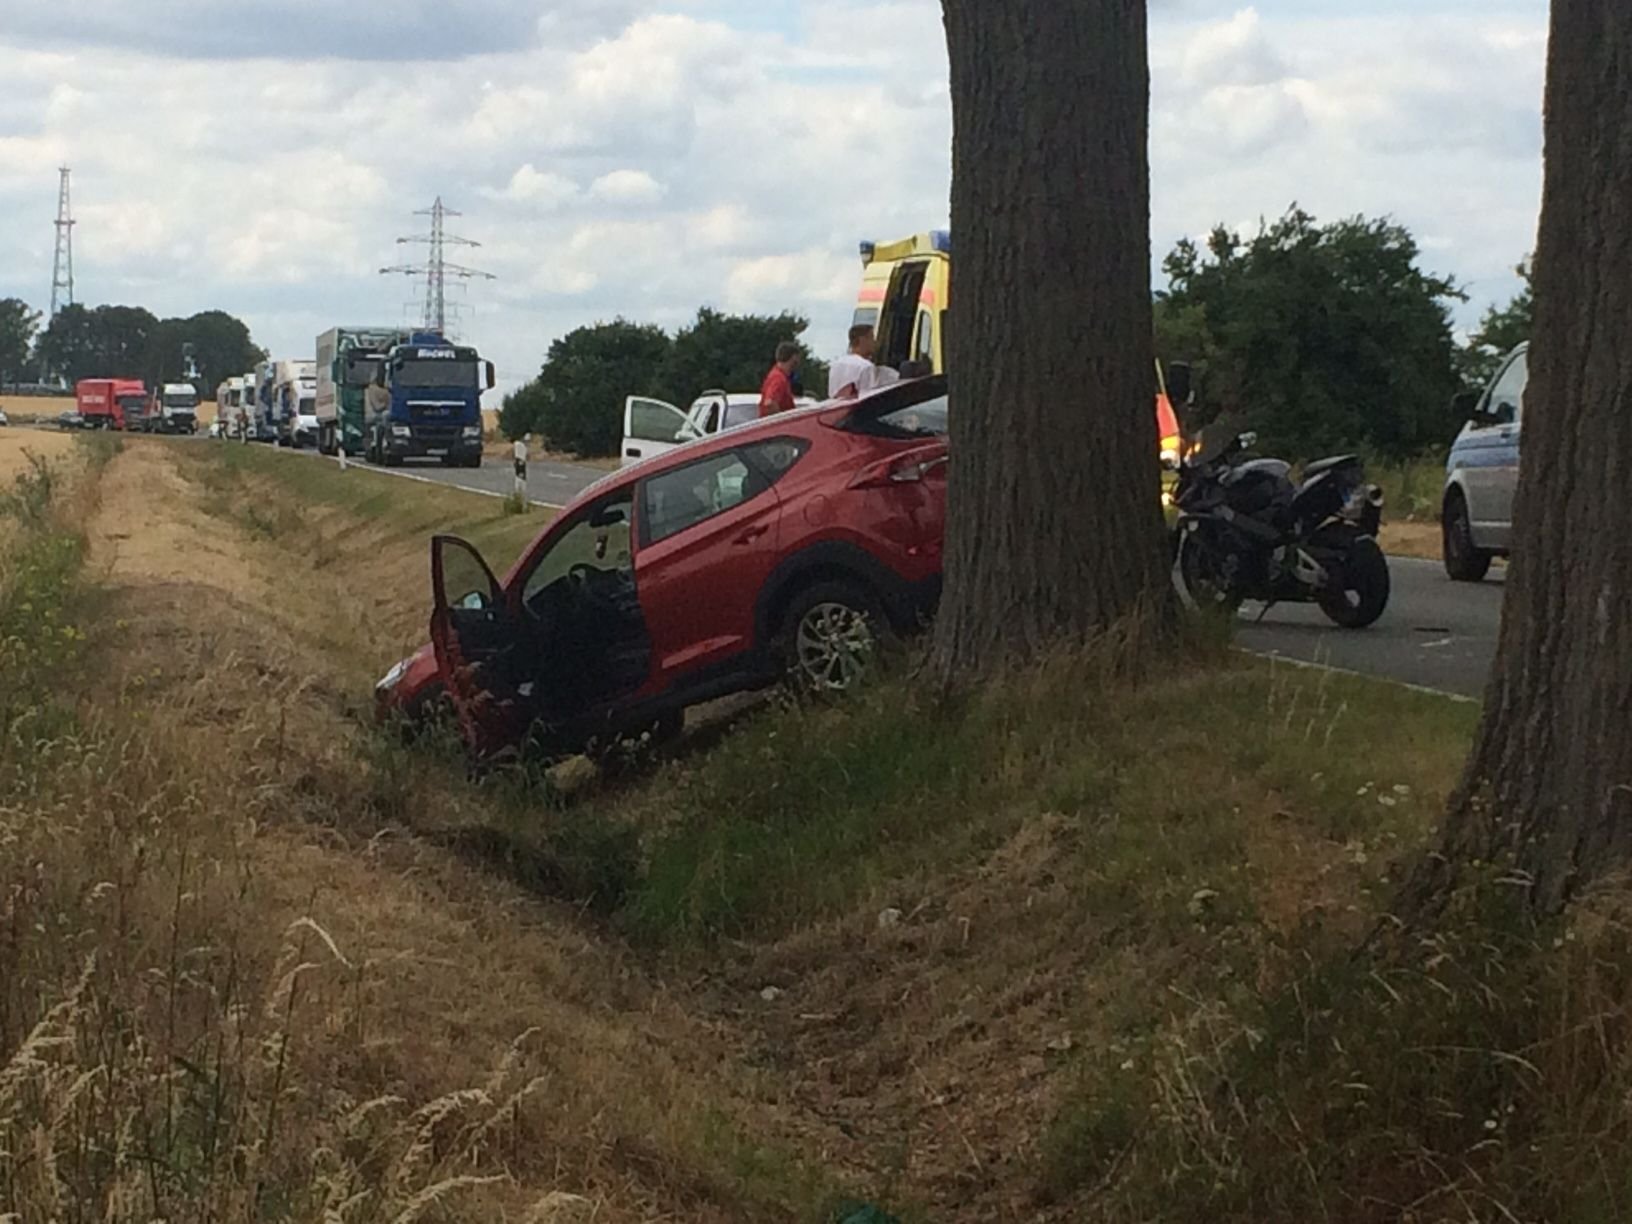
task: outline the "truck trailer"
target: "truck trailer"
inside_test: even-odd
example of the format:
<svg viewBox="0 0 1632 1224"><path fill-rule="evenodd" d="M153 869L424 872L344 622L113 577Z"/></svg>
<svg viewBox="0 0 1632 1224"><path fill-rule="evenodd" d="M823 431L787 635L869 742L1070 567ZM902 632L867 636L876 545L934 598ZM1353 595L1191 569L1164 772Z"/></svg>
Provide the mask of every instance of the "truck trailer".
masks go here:
<svg viewBox="0 0 1632 1224"><path fill-rule="evenodd" d="M394 326L333 327L316 338L316 381L315 410L318 450L324 455L335 455L343 444L347 455L361 457L369 448L370 432L366 409L366 389L374 381L392 348L408 339L408 333Z"/></svg>
<svg viewBox="0 0 1632 1224"><path fill-rule="evenodd" d="M494 364L482 361L474 347L456 345L435 332L415 332L390 347L364 392L365 410L369 417L366 459L387 466L400 466L407 458L434 458L449 466L480 467L483 447L482 392L495 386Z"/></svg>

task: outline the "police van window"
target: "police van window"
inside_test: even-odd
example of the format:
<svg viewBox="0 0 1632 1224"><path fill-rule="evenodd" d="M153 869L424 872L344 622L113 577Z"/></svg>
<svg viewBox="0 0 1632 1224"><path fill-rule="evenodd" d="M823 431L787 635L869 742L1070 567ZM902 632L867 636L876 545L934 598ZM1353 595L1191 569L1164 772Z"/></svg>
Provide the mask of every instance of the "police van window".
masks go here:
<svg viewBox="0 0 1632 1224"><path fill-rule="evenodd" d="M1517 423L1522 417L1523 400L1527 384L1527 353L1518 353L1503 372L1490 393L1489 411L1495 423L1504 425Z"/></svg>
<svg viewBox="0 0 1632 1224"><path fill-rule="evenodd" d="M916 341L914 347L914 359L922 361L933 361L933 336L934 324L933 315L927 311L923 311L920 315Z"/></svg>

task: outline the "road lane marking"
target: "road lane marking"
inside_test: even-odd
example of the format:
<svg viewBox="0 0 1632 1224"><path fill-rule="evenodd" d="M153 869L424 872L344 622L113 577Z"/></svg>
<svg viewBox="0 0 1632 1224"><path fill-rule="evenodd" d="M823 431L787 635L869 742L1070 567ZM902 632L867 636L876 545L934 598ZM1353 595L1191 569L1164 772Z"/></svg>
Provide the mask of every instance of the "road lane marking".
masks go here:
<svg viewBox="0 0 1632 1224"><path fill-rule="evenodd" d="M1276 663L1283 663L1299 668L1324 671L1340 675L1390 684L1410 691L1451 700L1458 703L1480 705L1482 700L1464 694L1405 681L1378 674L1368 673L1324 663L1315 662L1277 653L1261 651L1236 645L1235 650Z"/></svg>

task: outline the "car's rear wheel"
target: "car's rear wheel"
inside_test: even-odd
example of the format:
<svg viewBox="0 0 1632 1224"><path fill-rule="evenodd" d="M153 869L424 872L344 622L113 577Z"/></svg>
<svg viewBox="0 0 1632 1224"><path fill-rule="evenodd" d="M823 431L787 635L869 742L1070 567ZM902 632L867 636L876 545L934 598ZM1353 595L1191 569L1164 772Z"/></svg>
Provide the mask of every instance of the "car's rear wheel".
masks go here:
<svg viewBox="0 0 1632 1224"><path fill-rule="evenodd" d="M841 695L853 692L877 672L881 656L892 638L886 618L871 593L857 583L839 580L816 583L795 595L784 614L777 652L789 681L800 691L818 695Z"/></svg>
<svg viewBox="0 0 1632 1224"><path fill-rule="evenodd" d="M1442 516L1442 553L1445 569L1451 579L1462 582L1478 582L1484 579L1492 563L1492 554L1478 548L1474 542L1471 525L1471 518L1465 498L1460 492L1454 492L1447 498Z"/></svg>

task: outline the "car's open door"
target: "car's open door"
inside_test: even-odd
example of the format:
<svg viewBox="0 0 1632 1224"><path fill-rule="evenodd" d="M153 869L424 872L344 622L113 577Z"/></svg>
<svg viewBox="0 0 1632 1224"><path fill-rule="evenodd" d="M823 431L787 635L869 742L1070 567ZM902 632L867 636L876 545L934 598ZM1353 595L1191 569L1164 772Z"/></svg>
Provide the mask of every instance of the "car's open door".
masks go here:
<svg viewBox="0 0 1632 1224"><path fill-rule="evenodd" d="M679 408L666 402L642 396L631 396L626 399L622 462L626 466L661 453L699 436L690 418Z"/></svg>
<svg viewBox="0 0 1632 1224"><path fill-rule="evenodd" d="M456 711L466 743L477 756L488 757L519 747L532 719L527 683L518 671L524 656L523 629L502 588L476 549L457 537L438 535L432 538L433 608L431 634L442 684Z"/></svg>

